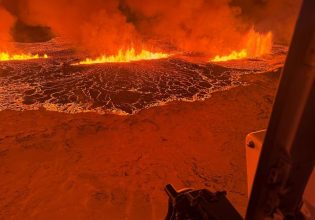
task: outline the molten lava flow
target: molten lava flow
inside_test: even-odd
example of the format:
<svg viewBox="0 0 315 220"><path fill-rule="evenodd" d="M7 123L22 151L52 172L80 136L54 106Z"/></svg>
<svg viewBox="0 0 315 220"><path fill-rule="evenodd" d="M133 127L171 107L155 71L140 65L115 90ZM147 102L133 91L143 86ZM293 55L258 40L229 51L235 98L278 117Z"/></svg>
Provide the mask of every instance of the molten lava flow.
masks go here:
<svg viewBox="0 0 315 220"><path fill-rule="evenodd" d="M253 30L251 30L247 36L246 44L246 48L243 49L239 51L233 51L228 55L220 56L216 56L210 61L217 62L221 62L225 61L242 59L247 58L259 57L266 54L270 53L272 49L272 34L273 33L269 32L266 34L262 34L258 33Z"/></svg>
<svg viewBox="0 0 315 220"><path fill-rule="evenodd" d="M163 53L156 53L145 50L143 50L139 53L136 53L135 49L130 49L126 51L119 50L118 54L117 55L107 56L104 55L95 59L92 59L88 58L83 61L81 61L72 65L87 65L91 64L110 63L120 63L137 61L144 60L149 60L160 59L169 57L169 54Z"/></svg>
<svg viewBox="0 0 315 220"><path fill-rule="evenodd" d="M220 62L232 60L243 59L247 57L248 56L247 49L244 49L242 50L238 52L239 51L234 51L230 54L225 56L217 56L213 59L211 60L214 62Z"/></svg>
<svg viewBox="0 0 315 220"><path fill-rule="evenodd" d="M48 57L49 56L45 54L41 56L42 55L35 54L37 55L27 54L14 54L12 55L8 53L1 52L0 55L0 61L19 61L24 60L41 59L47 59Z"/></svg>

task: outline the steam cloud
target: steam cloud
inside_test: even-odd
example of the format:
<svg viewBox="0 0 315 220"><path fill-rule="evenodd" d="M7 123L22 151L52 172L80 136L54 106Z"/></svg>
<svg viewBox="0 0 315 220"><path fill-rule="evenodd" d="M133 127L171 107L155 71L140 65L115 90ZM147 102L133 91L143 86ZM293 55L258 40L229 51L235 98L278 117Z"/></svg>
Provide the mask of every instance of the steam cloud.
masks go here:
<svg viewBox="0 0 315 220"><path fill-rule="evenodd" d="M132 47L140 49L150 47L149 40L157 39L170 43L180 50L205 52L210 55L219 54L231 50L239 49L245 44L244 39L245 33L254 25L264 31L273 31L277 40L288 44L301 0L296 0L289 3L284 0L265 0L254 4L253 1L245 0L202 0L105 0L4 0L0 2L0 43L10 41L10 33L16 18L30 25L49 26L55 34L66 38L75 44L77 48L89 51L92 54L114 54L120 49L126 49ZM278 19L282 19L281 25L276 25Z"/></svg>

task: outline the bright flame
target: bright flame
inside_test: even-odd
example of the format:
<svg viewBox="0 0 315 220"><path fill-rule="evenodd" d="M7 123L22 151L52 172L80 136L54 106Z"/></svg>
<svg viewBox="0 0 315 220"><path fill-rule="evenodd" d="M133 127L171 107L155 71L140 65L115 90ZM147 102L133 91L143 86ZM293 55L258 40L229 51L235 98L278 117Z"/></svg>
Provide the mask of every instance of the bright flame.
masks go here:
<svg viewBox="0 0 315 220"><path fill-rule="evenodd" d="M225 56L217 56L213 59L211 60L214 62L220 62L232 60L243 59L247 57L248 56L247 49L244 49L242 50L238 52L239 51L234 51L230 54Z"/></svg>
<svg viewBox="0 0 315 220"><path fill-rule="evenodd" d="M149 60L160 59L169 57L169 54L163 53L154 53L146 50L142 50L140 53L136 53L135 48L134 50L133 48L125 51L119 50L119 51L117 55L107 56L104 55L95 59L88 58L83 61L81 61L72 65L87 65L91 64L110 63L123 63L136 61L145 60Z"/></svg>
<svg viewBox="0 0 315 220"><path fill-rule="evenodd" d="M24 60L41 59L47 59L48 57L49 56L45 54L41 56L42 55L35 54L37 55L27 54L14 54L12 55L8 53L2 52L0 52L0 61L19 61Z"/></svg>
<svg viewBox="0 0 315 220"><path fill-rule="evenodd" d="M228 55L220 56L216 56L210 61L217 62L221 62L225 61L242 59L246 58L259 57L266 54L271 53L272 47L272 41L273 37L271 32L269 32L265 34L261 34L252 30L248 33L247 39L246 48L243 49L239 51L233 51Z"/></svg>

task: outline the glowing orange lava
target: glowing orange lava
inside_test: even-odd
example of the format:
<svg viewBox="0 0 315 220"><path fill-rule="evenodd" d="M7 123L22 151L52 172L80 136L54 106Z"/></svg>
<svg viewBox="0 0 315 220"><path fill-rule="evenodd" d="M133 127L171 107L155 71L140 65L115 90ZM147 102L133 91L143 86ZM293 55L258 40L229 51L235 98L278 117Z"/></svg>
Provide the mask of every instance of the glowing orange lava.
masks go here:
<svg viewBox="0 0 315 220"><path fill-rule="evenodd" d="M243 59L248 57L248 54L247 49L244 49L240 51L234 51L228 55L224 56L217 56L213 59L210 61L217 62L222 62L232 60Z"/></svg>
<svg viewBox="0 0 315 220"><path fill-rule="evenodd" d="M123 63L137 61L144 60L148 60L161 59L169 57L171 55L164 53L158 53L152 52L145 50L141 50L141 52L137 53L134 49L130 49L125 51L121 50L120 49L117 55L107 56L103 55L94 59L88 58L83 61L81 61L72 65L88 65L92 64L109 63Z"/></svg>
<svg viewBox="0 0 315 220"><path fill-rule="evenodd" d="M44 54L45 55L41 55L35 54L36 55L28 54L14 54L12 55L8 53L4 52L0 52L0 61L18 61L25 60L42 59L47 59L48 57L48 55Z"/></svg>
<svg viewBox="0 0 315 220"><path fill-rule="evenodd" d="M216 56L210 61L215 62L222 62L231 60L235 60L247 58L259 57L266 54L271 53L273 36L271 32L269 32L265 34L261 34L252 30L247 34L246 46L244 49L237 51L232 51L230 54L221 56Z"/></svg>

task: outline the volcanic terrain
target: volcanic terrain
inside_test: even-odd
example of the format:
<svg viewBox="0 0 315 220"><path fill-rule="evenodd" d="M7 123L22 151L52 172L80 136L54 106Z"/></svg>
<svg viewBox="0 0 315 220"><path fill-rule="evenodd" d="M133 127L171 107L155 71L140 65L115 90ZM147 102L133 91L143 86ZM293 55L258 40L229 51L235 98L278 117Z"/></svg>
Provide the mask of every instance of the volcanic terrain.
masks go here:
<svg viewBox="0 0 315 220"><path fill-rule="evenodd" d="M50 59L21 61L0 62L0 110L10 109L15 110L26 110L37 109L41 107L52 110L70 113L89 112L125 114L132 114L147 108L164 104L174 100L191 101L203 100L210 97L211 93L228 89L237 86L245 85L239 79L241 75L272 71L280 67L286 52L286 48L279 46L274 48L273 54L262 58L235 62L219 63L213 63L195 60L188 56L172 56L165 59L133 62L129 63L109 63L90 65L73 65L80 57L58 38L46 43L26 44L17 45L21 50L49 54Z"/></svg>
<svg viewBox="0 0 315 220"><path fill-rule="evenodd" d="M286 47L275 46L272 54L259 58L218 63L196 60L188 56L173 56L163 60L143 61L121 64L107 64L72 66L83 57L77 54L66 45L56 39L46 43L17 45L23 50L35 53L48 54L48 59L39 60L0 62L0 219L153 219L163 219L167 209L167 198L163 189L166 183L171 183L178 187L206 188L210 190L226 190L229 198L240 212L244 215L247 201L245 158L245 136L250 132L266 128L280 72L286 53Z"/></svg>

